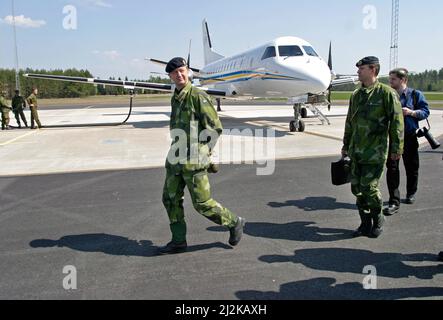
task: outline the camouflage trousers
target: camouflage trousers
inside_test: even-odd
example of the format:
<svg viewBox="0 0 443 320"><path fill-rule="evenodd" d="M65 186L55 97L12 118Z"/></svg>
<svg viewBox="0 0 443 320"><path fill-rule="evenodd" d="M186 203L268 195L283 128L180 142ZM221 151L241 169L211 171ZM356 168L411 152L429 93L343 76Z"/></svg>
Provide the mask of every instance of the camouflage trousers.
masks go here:
<svg viewBox="0 0 443 320"><path fill-rule="evenodd" d="M172 234L172 240L179 243L186 240L186 226L183 203L184 201L184 190L186 186L190 193L195 210L210 220L217 224L231 228L235 226L237 221L237 216L211 198L210 184L206 170L194 172L183 172L177 173L172 170L167 169L165 182L163 192L163 203L167 211L170 222L170 227Z"/></svg>
<svg viewBox="0 0 443 320"><path fill-rule="evenodd" d="M352 192L357 198L357 206L360 212L365 212L369 211L374 214L379 214L382 212L383 202L381 193L379 188L380 186L380 180L383 174L384 168L384 163L376 164L360 164L355 161L352 161L351 168L351 186Z"/></svg>
<svg viewBox="0 0 443 320"><path fill-rule="evenodd" d="M37 112L37 107L31 107L30 105L31 117L31 128L34 128L34 124L36 121L38 128L40 128L42 127L41 123L39 119L38 110Z"/></svg>
<svg viewBox="0 0 443 320"><path fill-rule="evenodd" d="M9 126L10 121L9 110L10 109L4 109L1 111L1 115L2 129L4 129Z"/></svg>

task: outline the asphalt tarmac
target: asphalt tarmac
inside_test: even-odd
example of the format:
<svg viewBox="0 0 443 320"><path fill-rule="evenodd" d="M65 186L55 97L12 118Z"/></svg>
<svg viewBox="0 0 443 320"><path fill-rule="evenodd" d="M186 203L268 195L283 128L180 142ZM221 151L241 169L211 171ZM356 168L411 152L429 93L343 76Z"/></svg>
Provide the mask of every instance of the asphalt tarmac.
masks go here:
<svg viewBox="0 0 443 320"><path fill-rule="evenodd" d="M161 198L165 171L163 167L169 144L169 106L136 105L128 123L123 126L104 126L106 122L117 123L126 117L127 106L65 106L61 109L41 109L40 116L46 127L42 130L11 130L0 133L0 299L94 299L207 300L379 299L443 299L443 263L438 261L437 253L443 250L442 150L430 151L425 140L421 139L421 170L417 202L413 205L402 204L400 213L388 218L383 235L379 239L351 238L360 223L350 185L335 187L330 182L330 163L338 160L347 108L335 105L330 112L324 109L332 125L324 125L312 115L307 119L305 133L289 133L287 127L293 113L289 105L225 105L220 116L226 132L217 144L229 147L219 150L220 173L210 176L213 198L247 220L244 237L235 249L228 244L229 232L196 213L187 192L185 200L189 250L183 254L172 256L156 256L156 249L170 241L169 223ZM276 165L269 175L257 175L264 166L259 160L268 159L269 154L253 158L248 146L268 145ZM431 117L432 132L443 141L442 111L435 111ZM259 136L262 129L274 129L276 138ZM381 184L385 201L388 195L384 178ZM405 182L403 169L401 190L404 197Z"/></svg>
<svg viewBox="0 0 443 320"><path fill-rule="evenodd" d="M337 187L331 186L329 170L332 157L277 161L275 174L268 176L256 176L256 165L223 165L219 174L210 176L214 198L247 220L244 237L238 247L233 248L227 244L229 233L200 216L193 209L187 193L185 198L189 249L187 253L171 256L156 256L156 247L167 243L170 239L167 216L161 202L161 193L165 172L162 168L152 169L9 177L0 179L1 208L0 213L0 299L132 299L213 300L236 299L246 300L301 299L443 299L443 263L437 261L437 253L443 249L442 153L424 149L421 153L422 164L419 193L415 205L402 204L400 213L388 218L383 235L378 239L352 238L352 231L360 224L349 185ZM66 277L73 275L68 266L76 267L76 290L66 290ZM363 284L368 282L368 275L377 275L370 282L374 289L365 291ZM383 195L388 195L383 181Z"/></svg>

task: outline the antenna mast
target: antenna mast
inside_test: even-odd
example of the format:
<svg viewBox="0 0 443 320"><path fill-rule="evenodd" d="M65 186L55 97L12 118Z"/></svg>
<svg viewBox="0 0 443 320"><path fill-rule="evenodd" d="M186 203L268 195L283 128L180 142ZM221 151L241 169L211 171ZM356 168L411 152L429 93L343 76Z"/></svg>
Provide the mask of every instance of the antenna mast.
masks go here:
<svg viewBox="0 0 443 320"><path fill-rule="evenodd" d="M398 50L399 28L399 0L392 0L392 13L391 36L390 59L390 66L391 70L392 70L398 67Z"/></svg>

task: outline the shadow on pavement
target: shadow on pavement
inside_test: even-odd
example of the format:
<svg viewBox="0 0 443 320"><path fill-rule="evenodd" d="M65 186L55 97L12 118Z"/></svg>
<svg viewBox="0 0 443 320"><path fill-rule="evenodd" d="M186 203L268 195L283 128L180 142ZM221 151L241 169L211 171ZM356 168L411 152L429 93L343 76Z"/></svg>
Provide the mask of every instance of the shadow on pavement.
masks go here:
<svg viewBox="0 0 443 320"><path fill-rule="evenodd" d="M305 242L305 241L316 242L324 242L344 240L353 238L353 230L349 230L332 228L323 228L315 226L315 222L305 222L302 221L298 222L294 222L283 224L267 223L251 222L247 222L244 229L244 233L250 236L262 238L278 239ZM217 227L211 227L207 228L208 231L219 232L225 232L227 228Z"/></svg>
<svg viewBox="0 0 443 320"><path fill-rule="evenodd" d="M100 252L111 255L124 256L149 257L157 256L157 246L153 246L152 242L148 240L133 240L120 236L104 234L86 234L82 235L76 235L64 236L58 240L42 239L34 240L29 243L32 248L48 248L52 247L69 248L73 250L85 252ZM217 243L188 246L187 252L193 252L207 250L214 248L228 249L232 249L231 247L220 242L215 242Z"/></svg>
<svg viewBox="0 0 443 320"><path fill-rule="evenodd" d="M357 282L340 284L335 284L337 279L324 277L287 283L280 286L280 292L266 291L256 291L252 290L240 291L235 294L240 300L316 300L320 299L333 300L385 300L414 298L422 298L443 296L443 287L424 287L408 288L380 289L364 290L362 284Z"/></svg>
<svg viewBox="0 0 443 320"><path fill-rule="evenodd" d="M316 270L345 273L351 273L363 275L363 269L367 266L375 266L377 271L377 276L386 277L395 279L413 277L420 279L433 279L434 276L443 272L443 264L423 266L411 266L403 262L438 262L438 256L434 254L410 254L388 253L377 253L367 250L344 248L318 248L316 249L303 249L295 251L294 256L274 255L260 256L259 261L270 263L282 263L291 262L296 264L300 264L311 269Z"/></svg>
<svg viewBox="0 0 443 320"><path fill-rule="evenodd" d="M337 199L330 197L308 197L302 200L289 200L283 203L279 202L269 202L268 205L273 208L290 207L296 207L304 210L305 211L332 210L345 209L355 210L357 209L356 205L348 203L341 202L337 202Z"/></svg>

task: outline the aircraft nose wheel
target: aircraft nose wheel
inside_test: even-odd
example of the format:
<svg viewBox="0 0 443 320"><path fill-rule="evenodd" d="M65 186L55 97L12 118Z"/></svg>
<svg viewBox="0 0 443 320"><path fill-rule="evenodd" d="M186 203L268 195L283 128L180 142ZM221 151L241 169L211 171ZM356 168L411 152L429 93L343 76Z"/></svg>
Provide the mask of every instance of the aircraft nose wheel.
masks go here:
<svg viewBox="0 0 443 320"><path fill-rule="evenodd" d="M297 121L291 121L289 126L290 132L304 132L305 130L305 123L301 120L299 120L297 126Z"/></svg>

